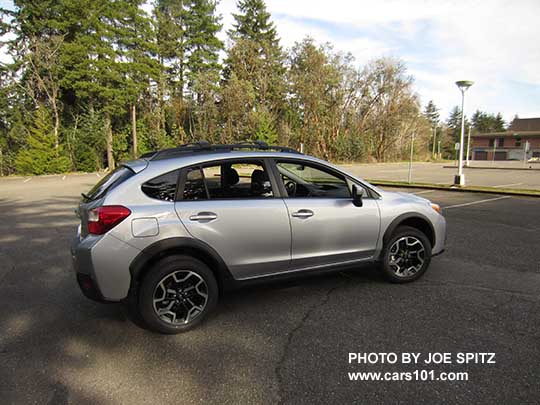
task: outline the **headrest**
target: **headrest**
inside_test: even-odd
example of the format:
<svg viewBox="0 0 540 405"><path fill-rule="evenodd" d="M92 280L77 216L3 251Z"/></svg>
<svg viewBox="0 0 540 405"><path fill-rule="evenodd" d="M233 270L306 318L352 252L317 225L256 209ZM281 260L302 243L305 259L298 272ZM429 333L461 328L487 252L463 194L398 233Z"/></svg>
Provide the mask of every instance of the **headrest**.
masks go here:
<svg viewBox="0 0 540 405"><path fill-rule="evenodd" d="M234 168L228 167L223 170L224 171L222 175L222 185L225 187L230 187L236 185L239 181L239 174Z"/></svg>
<svg viewBox="0 0 540 405"><path fill-rule="evenodd" d="M268 176L266 172L262 170L258 169L257 169L253 171L251 175L251 182L252 184L255 183L261 184L266 181L268 181Z"/></svg>

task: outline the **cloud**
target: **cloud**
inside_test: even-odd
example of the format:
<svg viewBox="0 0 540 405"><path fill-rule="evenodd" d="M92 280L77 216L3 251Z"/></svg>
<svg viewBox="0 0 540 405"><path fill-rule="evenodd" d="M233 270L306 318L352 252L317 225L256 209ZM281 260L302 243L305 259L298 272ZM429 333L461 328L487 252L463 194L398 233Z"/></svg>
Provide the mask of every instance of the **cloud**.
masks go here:
<svg viewBox="0 0 540 405"><path fill-rule="evenodd" d="M443 109L442 116L446 116L453 106L460 103L460 94L453 82L466 78L476 82L466 95L466 111L469 115L476 109L502 113L507 121L517 113L521 116L540 116L540 98L540 25L538 21L540 2L536 0L511 1L507 0L434 1L420 0L335 0L328 2L309 0L267 0L267 8L271 12L284 46L288 47L308 35L320 42L332 42L337 50L350 52L355 56L357 64L362 65L371 59L382 56L393 56L404 60L416 79L416 88L424 103L431 99ZM235 0L222 0L218 8L225 16L224 23L228 29L232 20L230 13L236 11Z"/></svg>

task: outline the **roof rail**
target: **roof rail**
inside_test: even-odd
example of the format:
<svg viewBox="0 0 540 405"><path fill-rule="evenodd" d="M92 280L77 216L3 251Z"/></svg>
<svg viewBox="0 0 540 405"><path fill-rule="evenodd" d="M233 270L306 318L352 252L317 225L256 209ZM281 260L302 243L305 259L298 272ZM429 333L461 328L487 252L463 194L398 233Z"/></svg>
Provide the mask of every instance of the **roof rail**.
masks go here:
<svg viewBox="0 0 540 405"><path fill-rule="evenodd" d="M141 156L141 158L146 158L150 160L161 160L188 154L207 152L219 153L220 152L230 152L236 150L257 150L274 151L301 154L293 148L270 145L260 140L248 141L232 144L212 144L203 140L197 142L184 144L177 147L146 153Z"/></svg>

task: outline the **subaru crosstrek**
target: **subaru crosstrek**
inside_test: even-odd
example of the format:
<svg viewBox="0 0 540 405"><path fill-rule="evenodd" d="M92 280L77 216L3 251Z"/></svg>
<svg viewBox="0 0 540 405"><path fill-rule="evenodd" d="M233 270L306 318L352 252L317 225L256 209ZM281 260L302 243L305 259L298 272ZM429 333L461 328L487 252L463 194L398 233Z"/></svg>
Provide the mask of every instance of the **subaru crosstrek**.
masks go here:
<svg viewBox="0 0 540 405"><path fill-rule="evenodd" d="M220 291L255 281L355 267L367 262L377 264L388 281L400 283L416 280L426 271L432 256L444 250L446 223L439 206L423 198L409 194L384 191L320 159L303 155L289 148L269 146L261 142L230 145L216 145L200 142L144 155L139 159L124 163L105 177L85 194L77 210L81 223L71 249L74 267L81 290L87 297L100 301L126 301L131 303L149 328L162 333L176 333L189 330L202 321L216 306Z"/></svg>

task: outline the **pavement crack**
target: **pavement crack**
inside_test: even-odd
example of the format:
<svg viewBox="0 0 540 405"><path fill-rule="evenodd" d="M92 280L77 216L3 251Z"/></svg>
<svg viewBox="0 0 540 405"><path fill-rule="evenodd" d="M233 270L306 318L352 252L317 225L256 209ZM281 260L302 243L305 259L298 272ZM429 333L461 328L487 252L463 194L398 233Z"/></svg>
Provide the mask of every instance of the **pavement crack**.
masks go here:
<svg viewBox="0 0 540 405"><path fill-rule="evenodd" d="M288 356L293 339L300 329L302 329L306 322L315 311L325 306L328 302L333 292L344 285L343 284L339 284L328 289L321 300L310 307L292 329L288 332L285 344L283 348L282 354L275 368L275 373L278 387L278 399L277 403L282 404L285 402L283 395L283 388L284 382L282 376L282 372L284 364ZM345 274L339 273L341 275L345 277Z"/></svg>

